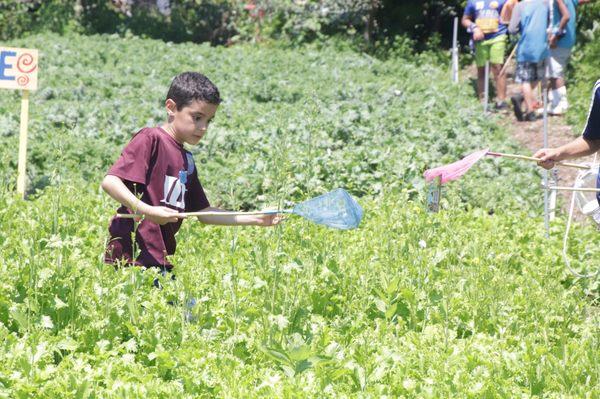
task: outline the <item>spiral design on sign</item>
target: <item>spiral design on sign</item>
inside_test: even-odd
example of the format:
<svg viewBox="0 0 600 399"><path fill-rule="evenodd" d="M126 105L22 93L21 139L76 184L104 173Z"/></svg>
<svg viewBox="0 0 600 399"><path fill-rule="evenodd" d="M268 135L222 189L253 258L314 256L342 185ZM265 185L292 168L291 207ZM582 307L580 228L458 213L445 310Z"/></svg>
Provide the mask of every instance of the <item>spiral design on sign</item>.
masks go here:
<svg viewBox="0 0 600 399"><path fill-rule="evenodd" d="M29 53L23 53L17 60L17 68L20 72L25 73L27 74L32 72L37 68L37 64L34 63L34 59L33 56Z"/></svg>
<svg viewBox="0 0 600 399"><path fill-rule="evenodd" d="M20 75L16 80L18 85L22 86L26 86L29 82L30 80L28 76L26 75Z"/></svg>

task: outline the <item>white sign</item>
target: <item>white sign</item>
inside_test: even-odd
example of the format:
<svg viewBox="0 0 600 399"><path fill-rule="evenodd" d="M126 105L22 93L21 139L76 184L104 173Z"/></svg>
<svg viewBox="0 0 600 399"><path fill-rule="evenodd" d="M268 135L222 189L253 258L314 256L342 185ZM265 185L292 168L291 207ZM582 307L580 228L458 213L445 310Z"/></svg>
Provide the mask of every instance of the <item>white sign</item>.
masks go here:
<svg viewBox="0 0 600 399"><path fill-rule="evenodd" d="M37 90L38 55L38 50L34 49L13 48L7 47L0 47L0 88L8 89L31 90Z"/></svg>

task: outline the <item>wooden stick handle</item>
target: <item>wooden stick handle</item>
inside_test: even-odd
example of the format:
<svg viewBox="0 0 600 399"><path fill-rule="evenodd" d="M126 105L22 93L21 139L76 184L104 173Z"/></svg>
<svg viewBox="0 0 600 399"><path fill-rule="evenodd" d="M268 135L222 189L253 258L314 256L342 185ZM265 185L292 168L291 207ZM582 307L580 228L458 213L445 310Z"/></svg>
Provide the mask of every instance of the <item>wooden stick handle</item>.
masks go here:
<svg viewBox="0 0 600 399"><path fill-rule="evenodd" d="M489 152L485 155L487 155L499 157L503 157L538 162L542 159L539 158L520 155L493 152ZM582 169L590 169L590 167L582 164L578 164L565 162L557 162L556 165L561 166Z"/></svg>
<svg viewBox="0 0 600 399"><path fill-rule="evenodd" d="M289 213L289 211L284 211L274 210L272 211L256 211L248 212L226 211L209 211L189 212L185 212L174 214L174 216L180 218L184 218L198 216L231 216L254 215L279 214L280 213ZM116 217L129 219L135 218L139 218L143 215L137 214L117 214Z"/></svg>
<svg viewBox="0 0 600 399"><path fill-rule="evenodd" d="M518 45L515 45L509 56L503 66L499 74L499 76L501 76L505 73L508 66L510 62L514 56L517 50Z"/></svg>
<svg viewBox="0 0 600 399"><path fill-rule="evenodd" d="M600 192L600 189L596 188L579 187L574 187L554 186L549 186L551 187L546 187L550 190L558 190L569 191L588 192Z"/></svg>

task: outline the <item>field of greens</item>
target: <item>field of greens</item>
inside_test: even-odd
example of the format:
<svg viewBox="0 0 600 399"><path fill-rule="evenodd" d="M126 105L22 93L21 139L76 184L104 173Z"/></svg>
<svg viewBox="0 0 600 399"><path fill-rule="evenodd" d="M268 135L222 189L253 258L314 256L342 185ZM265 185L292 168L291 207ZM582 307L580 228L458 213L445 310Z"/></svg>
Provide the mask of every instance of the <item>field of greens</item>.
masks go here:
<svg viewBox="0 0 600 399"><path fill-rule="evenodd" d="M8 45L41 49L40 89L31 96L29 195L25 202L14 195L19 93L6 92L0 100L0 154L3 185L0 189L0 265L4 277L0 284L0 398L262 397L593 398L600 396L600 312L598 306L598 280L577 280L564 270L560 253L563 220L554 222L549 240L544 237L538 172L531 165L488 158L444 192L442 213L425 213L423 171L487 146L499 151L523 152L497 127L493 116L483 116L470 87L452 86L446 68L434 66L426 56L382 61L330 43L293 49L244 45L222 48L130 38L38 35L12 42ZM99 181L133 133L143 126L159 124L164 118L163 99L172 77L185 70L202 71L218 85L225 100L204 142L193 150L202 182L212 204L244 209L284 205L342 186L356 196L366 212L360 229L343 232L320 227L294 217L275 229L210 227L187 221L178 236L178 253L173 258L177 280L162 279L163 290L153 288L154 272L131 268L116 271L101 262L108 222L117 205L99 189ZM597 235L590 227L576 227L570 253L578 270L593 270Z"/></svg>

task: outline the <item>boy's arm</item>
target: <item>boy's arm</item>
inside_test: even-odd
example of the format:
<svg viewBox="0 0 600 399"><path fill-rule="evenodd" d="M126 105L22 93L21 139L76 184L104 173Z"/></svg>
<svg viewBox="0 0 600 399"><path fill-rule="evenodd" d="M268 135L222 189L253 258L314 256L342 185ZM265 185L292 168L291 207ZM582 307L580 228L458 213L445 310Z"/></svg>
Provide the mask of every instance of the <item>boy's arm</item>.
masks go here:
<svg viewBox="0 0 600 399"><path fill-rule="evenodd" d="M549 40L550 48L555 48L560 37L558 32L563 32L567 25L571 17L570 13L566 5L563 0L555 0L561 15L561 19L556 32L553 27Z"/></svg>
<svg viewBox="0 0 600 399"><path fill-rule="evenodd" d="M469 1L466 6L465 11L461 19L461 23L463 27L467 30L467 32L472 34L473 40L479 41L484 39L484 35L480 28L475 25L474 18L474 9L472 3Z"/></svg>
<svg viewBox="0 0 600 399"><path fill-rule="evenodd" d="M162 225L168 223L175 222L179 219L175 216L178 212L172 209L165 207L148 205L136 197L127 187L119 177L112 175L106 175L102 182L101 187L106 192L114 199L136 213L143 215L152 222Z"/></svg>
<svg viewBox="0 0 600 399"><path fill-rule="evenodd" d="M471 16L465 14L461 19L461 23L464 28L468 30L470 30L469 29L473 23Z"/></svg>
<svg viewBox="0 0 600 399"><path fill-rule="evenodd" d="M513 35L519 32L520 28L521 15L521 11L522 3L517 3L512 13L508 29L510 34Z"/></svg>
<svg viewBox="0 0 600 399"><path fill-rule="evenodd" d="M537 164L547 169L550 169L554 167L555 163L564 160L590 155L596 152L600 149L600 140L593 140L587 139L581 136L564 145L557 148L546 148L538 150L533 156L541 159L541 161Z"/></svg>
<svg viewBox="0 0 600 399"><path fill-rule="evenodd" d="M215 215L197 216L199 221L205 224L227 226L264 226L264 227L276 225L282 220L282 216L275 214L271 214L267 215L222 215L224 216ZM202 211L219 212L225 212L227 211L219 208L209 207L202 209Z"/></svg>
<svg viewBox="0 0 600 399"><path fill-rule="evenodd" d="M518 0L509 0L503 7L501 13L500 19L501 23L508 25L510 22L513 10L518 3Z"/></svg>

